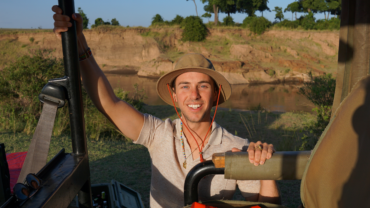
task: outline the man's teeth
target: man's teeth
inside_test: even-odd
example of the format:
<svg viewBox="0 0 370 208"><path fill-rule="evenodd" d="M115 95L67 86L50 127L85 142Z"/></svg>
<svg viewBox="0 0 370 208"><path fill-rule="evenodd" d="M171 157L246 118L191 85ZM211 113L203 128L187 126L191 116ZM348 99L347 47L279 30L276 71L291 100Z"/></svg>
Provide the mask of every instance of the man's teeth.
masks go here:
<svg viewBox="0 0 370 208"><path fill-rule="evenodd" d="M199 108L201 106L199 105L188 105L188 107L195 109Z"/></svg>

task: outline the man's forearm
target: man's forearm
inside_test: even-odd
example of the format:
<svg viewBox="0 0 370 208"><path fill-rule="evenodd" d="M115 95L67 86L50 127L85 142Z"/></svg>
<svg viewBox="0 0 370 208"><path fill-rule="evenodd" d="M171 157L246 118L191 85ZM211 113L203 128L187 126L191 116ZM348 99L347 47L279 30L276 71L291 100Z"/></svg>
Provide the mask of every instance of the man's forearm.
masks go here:
<svg viewBox="0 0 370 208"><path fill-rule="evenodd" d="M258 201L263 202L267 202L277 204L281 204L281 201L280 196L276 182L273 180L261 180L260 182L261 184L259 196Z"/></svg>
<svg viewBox="0 0 370 208"><path fill-rule="evenodd" d="M88 94L95 105L100 111L104 112L106 107L114 103L116 97L114 94L113 90L108 81L106 77L96 62L93 56L92 56L87 59L80 61L80 68L83 84ZM86 52L88 48L88 45L84 36L85 35L78 36L78 54L82 54Z"/></svg>

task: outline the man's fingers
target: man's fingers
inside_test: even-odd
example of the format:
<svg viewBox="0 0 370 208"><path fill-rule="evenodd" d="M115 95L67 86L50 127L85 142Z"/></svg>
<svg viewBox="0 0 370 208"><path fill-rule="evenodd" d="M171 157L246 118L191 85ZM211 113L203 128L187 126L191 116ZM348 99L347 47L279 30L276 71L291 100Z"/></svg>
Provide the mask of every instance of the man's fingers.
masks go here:
<svg viewBox="0 0 370 208"><path fill-rule="evenodd" d="M250 142L250 143L247 150L250 163L252 163L253 165L254 161L255 145L255 144L254 142Z"/></svg>
<svg viewBox="0 0 370 208"><path fill-rule="evenodd" d="M72 18L76 20L78 22L82 22L83 20L82 16L78 13L76 13L72 15Z"/></svg>
<svg viewBox="0 0 370 208"><path fill-rule="evenodd" d="M54 14L53 17L54 20L57 21L64 21L69 22L70 20L70 18L66 15L58 14Z"/></svg>
<svg viewBox="0 0 370 208"><path fill-rule="evenodd" d="M68 28L66 27L58 27L60 28L55 28L53 29L54 33L58 39L61 39L61 33L64 32L68 31Z"/></svg>
<svg viewBox="0 0 370 208"><path fill-rule="evenodd" d="M62 14L62 10L59 6L55 5L53 6L52 7L52 11L58 14Z"/></svg>
<svg viewBox="0 0 370 208"><path fill-rule="evenodd" d="M71 27L72 25L72 23L63 21L56 21L55 20L54 25L55 28L64 27Z"/></svg>
<svg viewBox="0 0 370 208"><path fill-rule="evenodd" d="M254 165L257 166L260 164L261 157L262 155L262 150L261 152L262 146L261 148L260 144L257 143L255 147L254 158Z"/></svg>
<svg viewBox="0 0 370 208"><path fill-rule="evenodd" d="M275 150L272 144L269 144L268 147L267 159L270 159L275 151Z"/></svg>
<svg viewBox="0 0 370 208"><path fill-rule="evenodd" d="M248 151L249 158L250 162L256 166L258 166L260 162L261 157L261 153L263 148L260 141L259 141L255 143L253 142L251 142L249 146L247 151Z"/></svg>
<svg viewBox="0 0 370 208"><path fill-rule="evenodd" d="M58 28L54 28L54 33L59 34L62 32L64 32L68 31L68 28L66 27L60 27Z"/></svg>
<svg viewBox="0 0 370 208"><path fill-rule="evenodd" d="M261 155L260 163L259 164L263 165L265 162L267 158L268 152L268 145L269 144L265 143L262 145L263 147Z"/></svg>
<svg viewBox="0 0 370 208"><path fill-rule="evenodd" d="M262 165L264 164L266 160L271 158L273 153L275 152L273 145L271 144L264 143L262 144L263 143L259 141L255 143L253 142L250 143L247 151L248 153L250 163L254 164L255 166Z"/></svg>

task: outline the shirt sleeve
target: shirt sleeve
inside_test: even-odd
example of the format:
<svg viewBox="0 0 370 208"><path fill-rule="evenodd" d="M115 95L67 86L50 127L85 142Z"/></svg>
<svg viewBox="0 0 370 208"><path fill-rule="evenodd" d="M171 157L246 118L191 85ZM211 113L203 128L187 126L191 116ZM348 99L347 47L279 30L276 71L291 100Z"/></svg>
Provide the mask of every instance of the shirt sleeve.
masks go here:
<svg viewBox="0 0 370 208"><path fill-rule="evenodd" d="M133 142L136 144L140 144L150 149L151 145L152 145L154 140L157 135L157 134L161 132L159 129L164 126L164 121L163 121L160 119L149 114L144 114L144 124L142 128L139 136L137 140Z"/></svg>

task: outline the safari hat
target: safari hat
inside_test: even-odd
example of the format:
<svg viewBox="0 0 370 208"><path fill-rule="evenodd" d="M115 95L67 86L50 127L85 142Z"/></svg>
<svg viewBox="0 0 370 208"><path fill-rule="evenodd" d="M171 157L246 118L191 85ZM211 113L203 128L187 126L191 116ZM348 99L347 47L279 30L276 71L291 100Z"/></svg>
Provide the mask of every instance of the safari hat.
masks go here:
<svg viewBox="0 0 370 208"><path fill-rule="evenodd" d="M169 72L165 74L157 81L157 85L156 89L158 94L163 101L170 105L173 105L173 103L167 87L167 83L171 87L173 82L175 78L184 73L189 72L198 72L206 74L212 78L216 82L217 88L221 83L221 91L219 100L219 104L223 103L230 97L231 93L231 85L223 75L216 71L211 61L206 58L201 54L195 53L191 53L185 55L180 58L175 66L174 70ZM216 106L216 102L214 102L212 106Z"/></svg>

